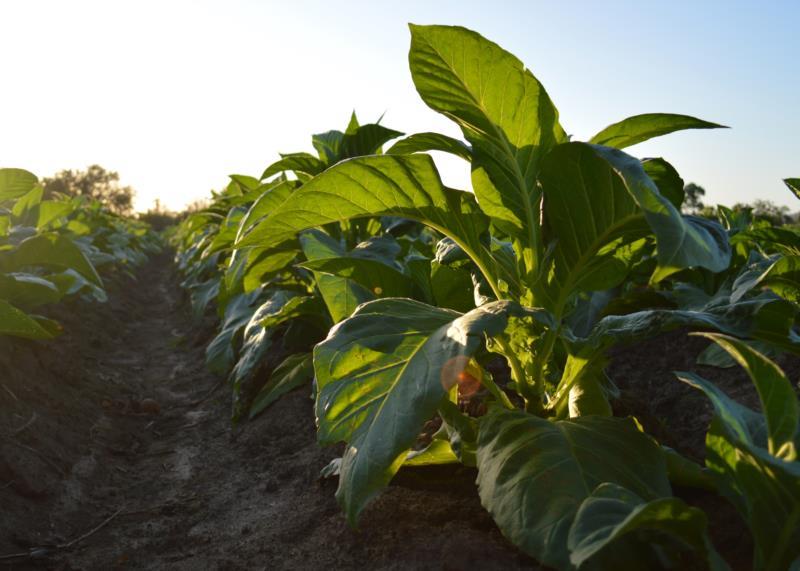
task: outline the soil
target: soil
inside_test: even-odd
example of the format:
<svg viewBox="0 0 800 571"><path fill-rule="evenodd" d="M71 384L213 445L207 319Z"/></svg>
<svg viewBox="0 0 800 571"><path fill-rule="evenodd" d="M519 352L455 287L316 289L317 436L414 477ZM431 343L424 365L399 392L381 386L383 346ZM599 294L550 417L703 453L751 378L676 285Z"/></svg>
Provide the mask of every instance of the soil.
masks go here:
<svg viewBox="0 0 800 571"><path fill-rule="evenodd" d="M365 510L358 531L348 527L334 498L336 480L321 480L318 473L341 451L316 445L310 389L292 391L255 420L234 428L230 422L230 396L223 382L204 369L204 349L213 334L213 321L194 322L169 255L163 253L140 268L137 279L110 275L108 304L76 304L59 312L66 334L51 343L0 340L0 569L85 569L539 569L535 563L507 543L477 499L474 470L459 467L404 469L384 493ZM755 393L741 370L698 367L693 361L708 342L678 331L615 352L608 372L625 396L614 405L620 414L635 414L652 434L689 457L702 462L710 408L703 395L673 378L672 370L692 370L719 384L731 396L757 409ZM708 493L678 489L675 493L708 512L713 542L735 569L750 569L753 546L743 521L723 499ZM780 361L793 381L800 373L798 359Z"/></svg>
<svg viewBox="0 0 800 571"><path fill-rule="evenodd" d="M109 303L76 305L59 312L66 333L51 343L0 340L0 569L272 569L537 569L536 564L507 543L479 503L472 470L461 468L407 470L365 510L358 531L348 527L334 498L336 480L320 480L319 473L340 451L317 446L309 389L300 389L286 396L257 418L236 428L230 426L230 392L204 368L204 349L213 334L213 323L194 323L169 255L155 257L137 272L138 278L108 277Z"/></svg>

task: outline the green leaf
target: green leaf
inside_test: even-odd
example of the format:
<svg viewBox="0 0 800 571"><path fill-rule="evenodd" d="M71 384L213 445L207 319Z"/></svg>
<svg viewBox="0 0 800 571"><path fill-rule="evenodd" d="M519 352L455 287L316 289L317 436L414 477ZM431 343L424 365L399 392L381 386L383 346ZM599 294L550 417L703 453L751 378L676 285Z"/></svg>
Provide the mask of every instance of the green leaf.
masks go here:
<svg viewBox="0 0 800 571"><path fill-rule="evenodd" d="M776 570L789 568L795 559L800 536L800 462L785 460L772 455L767 451L769 426L765 417L730 399L713 384L691 373L675 372L678 379L704 392L714 405L715 415L706 438L706 464L718 476L721 490L737 509L748 524L756 542L754 570Z"/></svg>
<svg viewBox="0 0 800 571"><path fill-rule="evenodd" d="M295 190L300 184L296 181L282 181L275 184L268 184L262 194L256 199L240 222L236 238L237 243L261 220L268 215L287 199Z"/></svg>
<svg viewBox="0 0 800 571"><path fill-rule="evenodd" d="M30 191L38 183L38 179L34 174L22 169L12 168L2 168L0 171L0 202L17 199Z"/></svg>
<svg viewBox="0 0 800 571"><path fill-rule="evenodd" d="M650 564L658 564L658 555L663 554L677 566L681 564L677 551L679 547L688 546L704 557L712 570L728 569L727 565L712 547L707 534L707 517L700 509L688 506L678 498L661 498L646 502L636 495L615 484L603 483L581 504L569 533L568 542L571 562L578 567L595 558L602 560L603 555L612 557L616 568L634 569L641 568L642 561L638 558L637 548L654 551L656 546L662 547L661 553L651 553ZM626 540L635 545L626 545Z"/></svg>
<svg viewBox="0 0 800 571"><path fill-rule="evenodd" d="M314 349L314 361L318 389L316 407L319 443L328 444L344 441L348 443L343 459L337 498L351 524L355 524L359 514L372 497L386 485L402 464L426 421L432 417L444 396L467 366L471 355L481 346L484 336L497 334L505 328L508 314L522 309L506 301L488 304L463 315L407 299L381 299L361 305L353 315L331 330L329 337Z"/></svg>
<svg viewBox="0 0 800 571"><path fill-rule="evenodd" d="M797 452L795 445L800 419L800 413L796 394L792 385L778 365L745 343L733 337L710 333L698 333L697 335L710 339L731 355L745 370L755 386L759 395L762 410L766 420L768 431L768 449L770 454L788 461L797 460Z"/></svg>
<svg viewBox="0 0 800 571"><path fill-rule="evenodd" d="M793 193L796 197L800 198L800 178L788 178L783 180L786 185Z"/></svg>
<svg viewBox="0 0 800 571"><path fill-rule="evenodd" d="M683 180L673 166L662 158L650 158L642 160L643 168L648 177L655 183L661 195L667 198L676 209L680 211L685 197Z"/></svg>
<svg viewBox="0 0 800 571"><path fill-rule="evenodd" d="M40 340L53 338L53 335L33 318L4 300L0 299L0 335L8 335L18 337Z"/></svg>
<svg viewBox="0 0 800 571"><path fill-rule="evenodd" d="M374 154L378 153L383 144L404 134L400 132L390 129L378 124L368 124L358 127L355 131L345 133L342 139L340 154L337 158L339 160Z"/></svg>
<svg viewBox="0 0 800 571"><path fill-rule="evenodd" d="M472 161L472 151L470 147L462 141L448 136L433 132L425 132L411 135L398 141L386 151L386 154L394 154L398 155L422 152L437 151L453 154L467 161Z"/></svg>
<svg viewBox="0 0 800 571"><path fill-rule="evenodd" d="M236 362L236 355L241 334L252 316L261 295L261 291L256 291L246 294L240 294L231 298L225 308L219 332L206 348L205 361L209 369L219 375L227 375ZM219 283L217 279L212 281Z"/></svg>
<svg viewBox="0 0 800 571"><path fill-rule="evenodd" d="M376 260L344 256L339 257L311 260L297 265L310 270L352 280L379 297L410 297L413 284L410 278L394 268Z"/></svg>
<svg viewBox="0 0 800 571"><path fill-rule="evenodd" d="M638 430L634 422L628 419L588 416L553 422L524 412L503 412L491 413L481 419L478 446L478 485L482 504L489 511L503 534L515 545L545 565L561 569L572 569L568 541L570 529L581 505L601 483L608 482L622 486L648 501L671 495L663 453L652 439Z"/></svg>
<svg viewBox="0 0 800 571"><path fill-rule="evenodd" d="M17 200L12 210L13 216L18 219L25 219L25 215L37 207L42 201L44 190L42 186L36 185L28 192Z"/></svg>
<svg viewBox="0 0 800 571"><path fill-rule="evenodd" d="M44 304L57 302L61 299L62 295L57 286L50 281L34 274L22 273L0 274L0 298L8 301L13 304L24 307L33 307Z"/></svg>
<svg viewBox="0 0 800 571"><path fill-rule="evenodd" d="M673 330L679 327L692 327L698 329L712 329L738 337L764 340L794 352L800 351L800 340L792 329L796 310L792 304L769 294L731 304L729 300L713 300L704 306L683 310L661 309L646 310L624 315L612 315L602 318L592 330L588 338L574 341L574 352L586 350L590 347L607 347L613 344L628 342L650 337L658 333Z"/></svg>
<svg viewBox="0 0 800 571"><path fill-rule="evenodd" d="M312 353L301 353L289 356L273 371L268 382L264 385L254 400L249 413L250 418L254 418L282 396L294 389L312 381L314 375Z"/></svg>
<svg viewBox="0 0 800 571"><path fill-rule="evenodd" d="M637 144L650 139L677 131L689 129L700 129L725 128L725 126L684 115L663 113L651 113L632 116L607 127L590 139L590 143L612 147L620 149Z"/></svg>
<svg viewBox="0 0 800 571"><path fill-rule="evenodd" d="M102 281L92 264L71 239L65 236L53 233L45 233L23 240L12 254L10 260L4 264L0 260L0 265L4 265L10 271L32 266L52 267L62 269L72 269L78 272L90 282L99 287L103 287Z"/></svg>
<svg viewBox="0 0 800 571"><path fill-rule="evenodd" d="M539 216L539 197L536 182L540 159L555 145L568 139L558 120L558 113L541 84L519 59L476 33L461 27L410 25L412 39L409 57L412 78L421 97L428 106L455 121L473 148L473 188L483 211L504 227L522 237L528 247L537 247L535 232Z"/></svg>
<svg viewBox="0 0 800 571"><path fill-rule="evenodd" d="M39 205L38 219L36 224L37 228L41 230L54 221L72 214L79 206L76 202L56 201L47 200L41 202Z"/></svg>
<svg viewBox="0 0 800 571"><path fill-rule="evenodd" d="M261 180L267 179L277 174L287 171L304 174L313 177L325 170L327 164L318 158L308 153L300 152L302 153L281 154L281 159L267 167L261 176Z"/></svg>
<svg viewBox="0 0 800 571"><path fill-rule="evenodd" d="M350 316L358 305L375 298L374 294L354 281L347 278L335 275L316 272L314 276L316 285L327 307L333 322L337 323ZM323 232L318 230L312 230L303 233L300 237L301 246L310 264L322 260L341 257L344 251L340 244Z"/></svg>
<svg viewBox="0 0 800 571"><path fill-rule="evenodd" d="M577 290L604 290L616 285L627 275L628 267L615 253L617 249L652 233L656 235L659 261L662 266L683 268L699 266L718 272L728 267L731 252L724 230L718 226L715 233L709 225L684 218L669 201L660 194L638 160L618 150L579 143L569 143L557 147L543 160L540 178L544 196L545 239L555 244L552 257L553 269L548 286L554 311L560 316L571 295Z"/></svg>
<svg viewBox="0 0 800 571"><path fill-rule="evenodd" d="M483 245L480 236L488 227L488 222L478 209L471 194L444 188L432 160L428 155L384 155L349 160L329 169L297 190L282 204L258 224L236 247L257 246L268 247L289 239L303 230L350 219L391 215L412 219L431 226L454 240L491 275L493 263L491 255Z"/></svg>

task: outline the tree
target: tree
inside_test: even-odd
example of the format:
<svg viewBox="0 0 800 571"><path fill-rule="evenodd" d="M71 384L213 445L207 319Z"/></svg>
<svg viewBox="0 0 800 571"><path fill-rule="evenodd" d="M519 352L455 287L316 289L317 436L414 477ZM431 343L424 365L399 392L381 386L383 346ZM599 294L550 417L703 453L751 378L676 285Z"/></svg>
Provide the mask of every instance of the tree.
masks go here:
<svg viewBox="0 0 800 571"><path fill-rule="evenodd" d="M780 226L791 221L790 212L788 206L780 206L768 200L761 199L757 199L750 204L738 203L734 205L733 210L749 210L756 219L764 220L775 226Z"/></svg>
<svg viewBox="0 0 800 571"><path fill-rule="evenodd" d="M98 200L116 214L128 215L132 212L134 191L130 186L119 186L119 173L112 171L108 171L99 165L91 165L85 171L77 170L62 170L51 178L44 178L42 182L47 196L51 197L57 194L78 197L82 196Z"/></svg>
<svg viewBox="0 0 800 571"><path fill-rule="evenodd" d="M703 210L704 206L703 200L702 200L706 193L704 188L694 183L689 183L684 186L685 197L683 206L684 210L690 213L696 213Z"/></svg>

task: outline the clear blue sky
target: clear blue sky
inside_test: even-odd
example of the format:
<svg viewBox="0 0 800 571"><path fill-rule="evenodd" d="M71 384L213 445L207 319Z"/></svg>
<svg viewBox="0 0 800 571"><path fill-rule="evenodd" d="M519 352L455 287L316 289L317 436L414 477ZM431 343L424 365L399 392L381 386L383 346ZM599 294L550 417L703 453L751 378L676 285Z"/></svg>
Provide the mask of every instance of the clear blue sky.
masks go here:
<svg viewBox="0 0 800 571"><path fill-rule="evenodd" d="M407 66L408 22L464 25L476 30L519 56L544 84L560 111L563 125L576 138L585 139L609 123L634 114L657 111L685 113L728 125L731 129L679 133L629 149L638 156L663 156L672 162L685 178L707 188L709 202L731 203L763 198L800 209L780 179L800 174L800 2L703 2L565 1L561 2L371 1L141 1L135 2L6 0L0 3L0 68L4 77L0 91L0 166L20 166L45 176L63 168L81 168L96 162L121 173L124 182L137 188L139 209L150 207L157 196L174 209L225 184L227 173L257 174L281 152L310 150L310 133L344 127L352 108L366 121L386 112L384 124L405 132L436 130L458 135L452 124L423 105L414 89ZM468 167L450 159L441 163L446 182L466 187Z"/></svg>

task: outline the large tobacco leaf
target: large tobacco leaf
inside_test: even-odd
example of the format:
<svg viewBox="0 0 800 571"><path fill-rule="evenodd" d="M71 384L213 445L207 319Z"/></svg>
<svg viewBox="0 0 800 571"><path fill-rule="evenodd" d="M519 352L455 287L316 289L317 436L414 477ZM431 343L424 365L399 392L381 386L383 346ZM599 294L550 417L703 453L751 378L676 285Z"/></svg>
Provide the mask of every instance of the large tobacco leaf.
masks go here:
<svg viewBox="0 0 800 571"><path fill-rule="evenodd" d="M505 329L509 313L521 312L520 306L507 302L491 302L464 315L406 299L381 299L361 305L353 315L332 329L327 339L314 349L314 364L318 389L316 407L319 442L329 444L344 441L348 444L342 460L340 480L337 497L352 525L356 523L358 515L371 498L386 485L405 460L424 423L433 416L445 395L468 365L471 356L480 346L485 336L498 334Z"/></svg>
<svg viewBox="0 0 800 571"><path fill-rule="evenodd" d="M481 419L477 455L479 493L484 507L490 512L501 531L510 541L544 564L559 569L573 569L568 544L569 533L579 509L598 486L604 483L612 483L623 487L647 501L671 495L664 456L658 445L648 436L640 432L632 420L597 416L583 416L572 420L552 421L522 412L493 412Z"/></svg>
<svg viewBox="0 0 800 571"><path fill-rule="evenodd" d="M660 265L666 267L703 267L719 272L729 265L730 251L723 228L682 217L672 203L662 195L647 174L639 161L618 150L581 143L569 143L555 147L543 161L540 178L544 195L545 238L553 243L553 269L549 286L555 312L559 316L569 296L576 290L603 290L617 285L627 275L628 267L619 249L653 232L656 237Z"/></svg>
<svg viewBox="0 0 800 571"><path fill-rule="evenodd" d="M239 242L238 247L258 246L269 247L291 238L301 231L331 223L359 218L383 216L397 216L418 221L433 227L452 239L485 269L493 267L493 261L480 237L488 228L488 221L478 208L473 196L469 193L449 189L443 186L432 159L426 155L387 155L357 158L345 161L327 170L298 189L284 202L253 228L251 232Z"/></svg>
<svg viewBox="0 0 800 571"><path fill-rule="evenodd" d="M473 31L460 27L411 25L410 69L417 91L428 106L455 121L472 147L472 178L474 190L483 211L506 230L520 237L527 248L539 248L536 230L538 226L540 196L536 183L540 160L555 145L569 140L558 120L558 112L541 84L518 58Z"/></svg>

